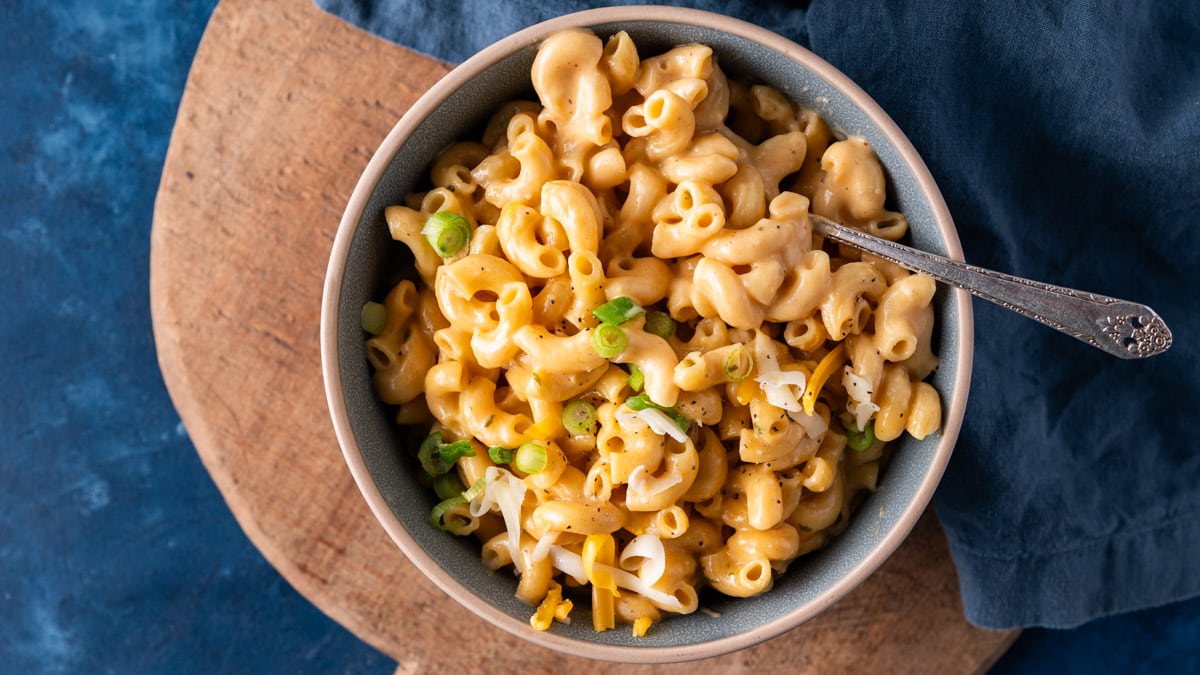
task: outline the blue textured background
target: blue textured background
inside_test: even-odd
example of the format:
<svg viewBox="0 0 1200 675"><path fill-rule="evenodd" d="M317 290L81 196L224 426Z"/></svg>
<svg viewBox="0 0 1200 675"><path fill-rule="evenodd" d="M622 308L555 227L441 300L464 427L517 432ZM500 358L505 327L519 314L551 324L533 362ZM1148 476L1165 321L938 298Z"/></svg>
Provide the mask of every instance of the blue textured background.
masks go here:
<svg viewBox="0 0 1200 675"><path fill-rule="evenodd" d="M187 70L215 0L70 0L47 2L2 0L0 4L0 203L6 206L0 231L0 672L253 673L390 673L396 665L321 614L280 578L242 534L205 472L167 396L156 364L148 303L148 259L153 199ZM996 668L995 673L1200 672L1200 599L1097 621L1071 631L1028 630Z"/></svg>
<svg viewBox="0 0 1200 675"><path fill-rule="evenodd" d="M243 535L201 464L162 384L155 355L149 312L148 265L153 202L182 87L214 0L186 1L145 0L2 0L0 9L0 131L4 136L0 175L4 216L0 224L0 374L0 445L3 455L0 503L0 673L332 673L391 673L396 664L327 618L284 582Z"/></svg>

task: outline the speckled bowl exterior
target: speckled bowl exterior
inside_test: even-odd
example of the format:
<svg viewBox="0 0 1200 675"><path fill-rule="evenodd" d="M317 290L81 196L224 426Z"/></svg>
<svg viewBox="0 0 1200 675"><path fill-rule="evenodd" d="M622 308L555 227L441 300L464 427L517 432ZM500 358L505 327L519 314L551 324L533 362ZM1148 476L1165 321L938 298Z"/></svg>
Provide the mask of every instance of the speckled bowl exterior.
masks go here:
<svg viewBox="0 0 1200 675"><path fill-rule="evenodd" d="M972 359L972 314L966 292L940 288L936 297L937 325L934 340L942 363L931 381L943 397L943 430L919 442L906 436L899 444L876 492L864 502L848 529L823 550L794 561L770 592L748 600L703 593L700 604L711 611L666 618L639 640L627 628L595 633L584 608L574 621L541 633L528 626L532 608L515 598L516 579L510 574L490 572L481 561L477 541L434 530L427 521L435 495L417 482L417 466L407 450L420 440L405 434L373 396L358 315L364 302L384 295L389 266L397 264L397 244L390 240L382 211L425 183L428 165L440 149L476 130L503 101L520 96L533 97L528 75L540 40L563 27L587 27L602 37L625 29L646 56L692 41L712 46L727 74L773 85L793 100L819 111L837 132L864 136L877 151L890 181L894 203L910 220L912 246L961 260L960 244L947 208L926 166L897 126L857 85L808 50L763 28L717 14L677 8L639 6L605 8L568 15L530 27L487 48L452 71L415 104L384 140L356 186L335 238L325 284L321 324L323 372L332 421L348 466L373 513L410 560L444 591L484 619L526 640L574 655L628 663L672 662L704 658L751 646L801 624L837 601L869 576L904 540L929 502L951 454L966 404Z"/></svg>

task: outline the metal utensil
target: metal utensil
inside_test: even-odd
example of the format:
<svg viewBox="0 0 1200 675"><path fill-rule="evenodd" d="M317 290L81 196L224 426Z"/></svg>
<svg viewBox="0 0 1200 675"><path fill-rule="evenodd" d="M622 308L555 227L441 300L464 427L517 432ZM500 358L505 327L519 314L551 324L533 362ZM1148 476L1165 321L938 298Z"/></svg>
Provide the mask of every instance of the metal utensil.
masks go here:
<svg viewBox="0 0 1200 675"><path fill-rule="evenodd" d="M1172 334L1160 316L1152 309L1145 305L996 272L919 250L855 230L814 214L810 216L815 231L826 237L952 285L1070 335L1110 354L1126 359L1144 358L1165 352L1172 345Z"/></svg>

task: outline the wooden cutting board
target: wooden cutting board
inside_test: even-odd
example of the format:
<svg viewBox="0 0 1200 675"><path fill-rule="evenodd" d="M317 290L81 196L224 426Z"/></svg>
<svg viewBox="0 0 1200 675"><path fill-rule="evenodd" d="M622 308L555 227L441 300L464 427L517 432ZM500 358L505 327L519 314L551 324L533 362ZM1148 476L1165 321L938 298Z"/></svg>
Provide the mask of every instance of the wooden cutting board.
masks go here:
<svg viewBox="0 0 1200 675"><path fill-rule="evenodd" d="M971 673L986 670L1017 635L974 628L964 620L955 574L939 524L927 513L907 543L869 581L815 620L760 646L696 664L639 667L591 662L526 645L470 614L429 582L411 565L372 517L344 465L327 414L319 363L318 329L323 277L341 210L375 148L407 108L450 67L374 37L320 11L307 0L223 0L216 9L198 51L185 90L163 172L154 214L150 282L155 338L165 383L204 463L245 533L291 584L337 622L398 661L400 672L474 672L483 663L494 673L596 672L601 673L767 672L876 673ZM452 650L436 635L442 626L459 627Z"/></svg>

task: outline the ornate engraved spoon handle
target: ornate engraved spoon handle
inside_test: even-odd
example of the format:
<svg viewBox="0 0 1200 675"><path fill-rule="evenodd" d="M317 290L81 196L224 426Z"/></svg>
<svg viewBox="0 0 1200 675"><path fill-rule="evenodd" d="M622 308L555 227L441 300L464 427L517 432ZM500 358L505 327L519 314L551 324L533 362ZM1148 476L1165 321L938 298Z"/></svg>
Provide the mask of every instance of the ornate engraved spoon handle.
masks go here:
<svg viewBox="0 0 1200 675"><path fill-rule="evenodd" d="M974 266L895 243L841 225L823 217L811 215L814 230L826 237L859 249L959 288L1075 337L1113 355L1127 359L1144 358L1165 352L1172 345L1172 335L1165 323L1154 310L1145 305L1013 276Z"/></svg>

